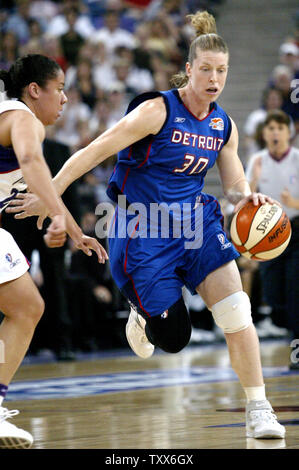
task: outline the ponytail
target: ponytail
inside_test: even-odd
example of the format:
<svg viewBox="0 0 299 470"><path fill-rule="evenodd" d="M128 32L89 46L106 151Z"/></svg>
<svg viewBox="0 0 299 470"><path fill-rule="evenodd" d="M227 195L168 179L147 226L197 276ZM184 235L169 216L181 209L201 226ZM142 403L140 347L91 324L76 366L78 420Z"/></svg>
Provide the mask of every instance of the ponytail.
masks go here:
<svg viewBox="0 0 299 470"><path fill-rule="evenodd" d="M197 56L197 49L204 51L210 51L228 53L228 47L222 38L217 33L216 21L214 17L206 11L199 11L196 13L191 15L187 15L187 18L190 18L192 26L193 26L196 34L196 38L192 42L190 46L188 58L188 62L192 65L194 60ZM177 88L183 87L187 84L189 79L185 72L180 72L174 75L170 81L171 85Z"/></svg>
<svg viewBox="0 0 299 470"><path fill-rule="evenodd" d="M45 56L37 54L29 54L26 56L18 58L8 71L0 70L0 80L2 80L4 84L4 90L8 98L14 98L21 99L25 87L34 81L43 89L46 85L47 81L55 78L61 67L53 60Z"/></svg>

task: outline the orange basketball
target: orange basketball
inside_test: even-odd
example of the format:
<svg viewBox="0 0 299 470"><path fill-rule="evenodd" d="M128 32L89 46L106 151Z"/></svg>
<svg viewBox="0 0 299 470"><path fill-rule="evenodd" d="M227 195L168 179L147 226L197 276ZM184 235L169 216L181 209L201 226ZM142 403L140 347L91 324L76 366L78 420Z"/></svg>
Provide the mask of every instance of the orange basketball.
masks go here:
<svg viewBox="0 0 299 470"><path fill-rule="evenodd" d="M230 232L232 241L237 250L244 256L248 258L263 261L269 260L277 257L286 249L291 237L291 226L289 218L283 210L278 204L273 204L267 203L256 206L250 201L238 210L232 219Z"/></svg>

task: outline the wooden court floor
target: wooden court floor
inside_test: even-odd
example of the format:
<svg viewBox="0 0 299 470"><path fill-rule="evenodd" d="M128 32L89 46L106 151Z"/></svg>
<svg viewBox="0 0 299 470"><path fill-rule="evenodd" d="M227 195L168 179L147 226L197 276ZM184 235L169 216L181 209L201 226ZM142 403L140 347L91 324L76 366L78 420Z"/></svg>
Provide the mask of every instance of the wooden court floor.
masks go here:
<svg viewBox="0 0 299 470"><path fill-rule="evenodd" d="M180 353L173 355L156 352L148 361L138 358L129 350L67 363L22 364L11 386L6 406L10 409L19 409L20 413L12 422L34 434L35 441L33 449L299 449L299 373L289 371L290 352L287 341L268 341L261 342L261 350L267 394L280 421L287 429L286 440L258 440L246 438L244 423L244 396L236 377L230 367L227 350L224 344L212 346L190 346Z"/></svg>

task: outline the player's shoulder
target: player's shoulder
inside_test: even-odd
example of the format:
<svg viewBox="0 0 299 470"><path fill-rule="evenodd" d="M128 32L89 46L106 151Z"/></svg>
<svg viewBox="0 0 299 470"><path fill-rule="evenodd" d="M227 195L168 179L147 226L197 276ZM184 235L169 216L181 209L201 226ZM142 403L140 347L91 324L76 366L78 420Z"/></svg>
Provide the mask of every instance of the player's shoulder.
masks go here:
<svg viewBox="0 0 299 470"><path fill-rule="evenodd" d="M20 101L16 100L5 100L1 102L0 103L0 114L9 111L24 111L30 114L30 115L34 116L34 114L26 104Z"/></svg>
<svg viewBox="0 0 299 470"><path fill-rule="evenodd" d="M150 92L146 92L139 95L134 98L129 104L127 112L128 113L139 106L142 105L143 108L148 108L153 109L163 106L163 97L161 92L156 91L152 91Z"/></svg>

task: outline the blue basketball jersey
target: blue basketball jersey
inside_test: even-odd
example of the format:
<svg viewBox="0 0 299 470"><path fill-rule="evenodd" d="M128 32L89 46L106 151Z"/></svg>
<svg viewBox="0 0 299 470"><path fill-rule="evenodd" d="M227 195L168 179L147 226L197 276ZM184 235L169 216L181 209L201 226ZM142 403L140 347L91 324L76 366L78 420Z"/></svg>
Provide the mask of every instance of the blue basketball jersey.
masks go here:
<svg viewBox="0 0 299 470"><path fill-rule="evenodd" d="M127 113L131 111L143 101L160 96L164 99L167 111L167 116L164 124L158 135L150 135L121 151L118 156L118 161L109 182L107 193L112 200L117 201L117 194L125 194L129 203L139 202L145 205L155 202L159 204L163 202L169 204L175 202L180 204L187 203L194 205L204 186L204 178L207 172L214 165L220 151L229 139L231 132L231 121L223 109L216 103L212 103L209 114L205 118L200 120L190 112L181 99L177 88L167 91L146 93L139 96L130 103Z"/></svg>

